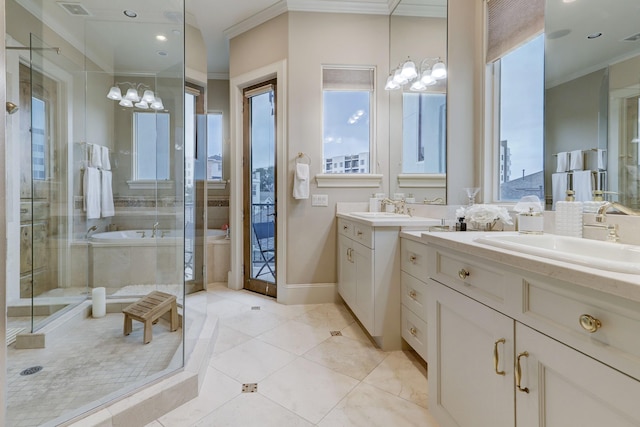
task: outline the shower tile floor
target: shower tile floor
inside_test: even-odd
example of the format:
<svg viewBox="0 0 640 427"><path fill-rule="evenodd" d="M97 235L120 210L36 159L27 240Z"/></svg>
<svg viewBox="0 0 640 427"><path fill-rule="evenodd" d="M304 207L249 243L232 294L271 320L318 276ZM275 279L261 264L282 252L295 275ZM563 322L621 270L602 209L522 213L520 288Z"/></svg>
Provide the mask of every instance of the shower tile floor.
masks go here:
<svg viewBox="0 0 640 427"><path fill-rule="evenodd" d="M199 396L151 423L146 427L232 427L331 426L356 427L395 426L438 427L427 408L427 385L426 363L411 351L382 351L376 348L343 304L296 305L290 306L278 304L273 300L247 291L234 291L221 286L208 286L208 311L220 318L219 334ZM257 383L257 392L242 394L242 384ZM342 336L332 336L331 331L341 331Z"/></svg>
<svg viewBox="0 0 640 427"><path fill-rule="evenodd" d="M126 387L135 385L146 378L159 373L168 367L181 344L181 332L171 333L164 323L153 326L153 340L144 346L142 322L134 322L134 331L128 336L122 336L123 318L121 313L108 314L102 318L86 318L79 313L59 327L46 334L46 349L17 350L14 345L7 347L7 425L14 427L39 426L72 410L88 404ZM34 366L43 366L41 372L22 377L19 372Z"/></svg>

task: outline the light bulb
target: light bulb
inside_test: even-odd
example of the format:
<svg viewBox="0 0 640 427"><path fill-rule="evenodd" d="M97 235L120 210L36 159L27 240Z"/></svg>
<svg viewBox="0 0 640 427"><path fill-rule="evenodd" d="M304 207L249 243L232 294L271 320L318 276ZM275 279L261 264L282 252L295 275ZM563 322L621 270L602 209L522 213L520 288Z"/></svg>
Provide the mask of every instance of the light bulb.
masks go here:
<svg viewBox="0 0 640 427"><path fill-rule="evenodd" d="M147 103L153 103L155 100L155 96L153 91L149 90L145 90L143 94L142 101L146 102Z"/></svg>
<svg viewBox="0 0 640 427"><path fill-rule="evenodd" d="M124 98L119 102L119 106L120 105L124 107L133 107L133 105L132 101L125 98Z"/></svg>
<svg viewBox="0 0 640 427"><path fill-rule="evenodd" d="M160 110L164 109L164 107L161 98L157 97L156 97L154 102L152 103L151 103L150 107L155 110Z"/></svg>
<svg viewBox="0 0 640 427"><path fill-rule="evenodd" d="M133 102L137 102L140 101L140 98L136 89L132 88L131 88L129 89L128 89L126 94L124 98L128 100Z"/></svg>
<svg viewBox="0 0 640 427"><path fill-rule="evenodd" d="M107 95L108 98L114 100L121 100L122 96L120 88L116 86L112 86L114 87L111 87Z"/></svg>
<svg viewBox="0 0 640 427"><path fill-rule="evenodd" d="M443 62L439 62L434 65L432 70L432 74L431 74L434 79L438 80L446 78L447 74L446 68L444 63Z"/></svg>
<svg viewBox="0 0 640 427"><path fill-rule="evenodd" d="M432 85L436 83L435 79L432 76L432 71L430 70L426 70L423 74L420 81L421 81L423 85L428 86Z"/></svg>
<svg viewBox="0 0 640 427"><path fill-rule="evenodd" d="M410 89L413 91L422 91L426 90L426 85L421 82L423 81L419 80L417 80L411 85Z"/></svg>
<svg viewBox="0 0 640 427"><path fill-rule="evenodd" d="M403 64L401 73L403 77L408 81L414 79L417 75L416 67L414 62L410 60L408 60Z"/></svg>
<svg viewBox="0 0 640 427"><path fill-rule="evenodd" d="M393 75L389 75L385 86L385 90L394 90L399 88L400 87L394 80L394 79Z"/></svg>
<svg viewBox="0 0 640 427"><path fill-rule="evenodd" d="M399 67L394 73L393 81L398 85L401 86L407 83L409 81L402 75L402 71Z"/></svg>
<svg viewBox="0 0 640 427"><path fill-rule="evenodd" d="M136 108L143 109L148 109L149 107L149 105L143 100L141 101L136 103L135 106Z"/></svg>

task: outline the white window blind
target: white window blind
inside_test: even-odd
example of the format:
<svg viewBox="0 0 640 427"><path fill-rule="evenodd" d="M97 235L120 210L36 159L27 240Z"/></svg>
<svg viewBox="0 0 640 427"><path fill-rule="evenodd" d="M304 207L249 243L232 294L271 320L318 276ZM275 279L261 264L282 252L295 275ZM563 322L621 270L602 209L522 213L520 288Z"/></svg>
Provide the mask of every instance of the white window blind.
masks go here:
<svg viewBox="0 0 640 427"><path fill-rule="evenodd" d="M328 67L323 67L322 73L323 83L323 90L359 90L374 91L374 68Z"/></svg>
<svg viewBox="0 0 640 427"><path fill-rule="evenodd" d="M523 44L544 31L544 0L487 0L487 63L491 63L500 58L513 49Z"/></svg>

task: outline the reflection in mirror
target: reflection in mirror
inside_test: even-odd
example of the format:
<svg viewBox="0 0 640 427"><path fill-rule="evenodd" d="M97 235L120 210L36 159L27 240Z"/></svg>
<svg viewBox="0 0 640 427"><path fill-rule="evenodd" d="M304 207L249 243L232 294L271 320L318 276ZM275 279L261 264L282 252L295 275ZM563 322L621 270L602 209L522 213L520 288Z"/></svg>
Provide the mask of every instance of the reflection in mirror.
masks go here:
<svg viewBox="0 0 640 427"><path fill-rule="evenodd" d="M576 200L592 200L594 190L603 190L605 200L617 201L634 208L639 208L638 190L640 186L638 176L638 100L640 96L640 35L637 23L640 16L637 0L621 0L614 2L604 2L593 0L566 3L561 0L547 0L545 15L545 187L551 189L552 175L557 172L566 153L578 153L588 178L583 194L576 193ZM592 194L586 194L590 188Z"/></svg>
<svg viewBox="0 0 640 427"><path fill-rule="evenodd" d="M390 72L387 88L390 94L391 192L415 195L416 201L431 200L445 201L446 193L446 93L447 0L401 0L390 17L390 63L398 66Z"/></svg>

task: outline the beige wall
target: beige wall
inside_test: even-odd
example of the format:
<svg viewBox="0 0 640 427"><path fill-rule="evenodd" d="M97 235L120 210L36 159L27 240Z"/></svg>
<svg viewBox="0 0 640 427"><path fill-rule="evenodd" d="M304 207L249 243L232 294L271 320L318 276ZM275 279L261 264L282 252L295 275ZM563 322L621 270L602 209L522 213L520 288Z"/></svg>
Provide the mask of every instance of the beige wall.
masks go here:
<svg viewBox="0 0 640 427"><path fill-rule="evenodd" d="M332 283L336 281L335 204L339 202L356 201L366 201L373 190L388 193L388 180L381 189L344 188L317 188L313 179L309 194L327 194L329 198L329 207L312 207L310 200L293 200L292 187L294 160L299 151L311 157L311 176L321 173L323 160L321 66L325 64L374 66L376 70L376 98L375 107L376 127L374 131L377 147L376 155L378 167L372 165L371 172L389 175L388 93L383 90L389 67L388 17L376 15L333 14L293 12L289 14L289 59L288 152L287 176L289 185L286 190L289 209L287 213L287 278L289 284Z"/></svg>
<svg viewBox="0 0 640 427"><path fill-rule="evenodd" d="M207 66L207 50L200 30L190 25L186 24L185 27L185 78L189 81L202 85L206 84Z"/></svg>

